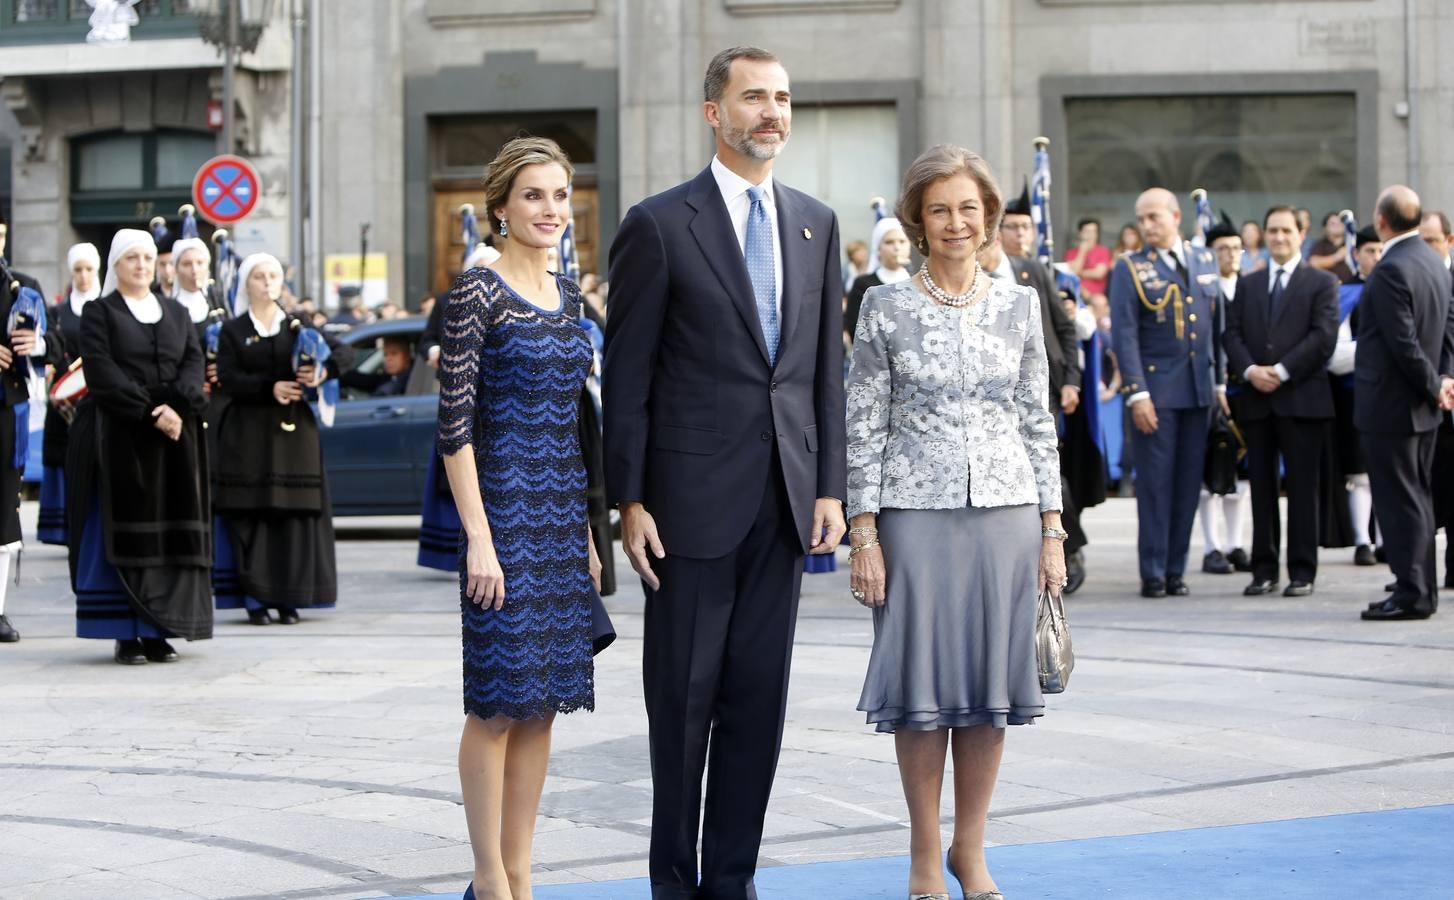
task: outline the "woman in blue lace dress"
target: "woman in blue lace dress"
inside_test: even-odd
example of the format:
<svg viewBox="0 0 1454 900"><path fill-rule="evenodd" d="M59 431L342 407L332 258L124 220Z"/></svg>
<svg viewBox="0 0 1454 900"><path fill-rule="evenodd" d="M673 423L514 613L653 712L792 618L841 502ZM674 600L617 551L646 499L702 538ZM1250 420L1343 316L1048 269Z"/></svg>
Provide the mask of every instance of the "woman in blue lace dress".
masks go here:
<svg viewBox="0 0 1454 900"><path fill-rule="evenodd" d="M485 191L492 226L499 231L501 256L492 267L464 271L450 294L441 337L439 447L465 532L460 555L465 724L459 754L460 777L475 864L473 884L465 897L516 899L530 896L531 840L548 762L551 728L555 714L593 708L592 603L600 571L587 523L586 479L577 432L577 403L592 362L592 347L578 321L580 297L576 284L547 270L547 251L557 246L569 215L571 164L554 141L519 137L507 143L487 169Z"/></svg>

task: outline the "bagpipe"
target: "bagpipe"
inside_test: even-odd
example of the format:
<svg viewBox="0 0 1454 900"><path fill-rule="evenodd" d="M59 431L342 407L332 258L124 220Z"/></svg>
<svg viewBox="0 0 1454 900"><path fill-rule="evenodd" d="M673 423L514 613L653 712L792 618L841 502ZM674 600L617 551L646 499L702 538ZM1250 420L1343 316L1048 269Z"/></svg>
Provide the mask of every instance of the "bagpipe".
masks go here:
<svg viewBox="0 0 1454 900"><path fill-rule="evenodd" d="M474 205L470 203L462 203L458 210L461 220L461 228L464 250L461 259L461 269L463 269L475 247L480 243L481 237Z"/></svg>
<svg viewBox="0 0 1454 900"><path fill-rule="evenodd" d="M293 348L291 362L295 377L305 368L312 368L315 373L327 371L327 364L332 357L332 349L320 331L305 323L296 315L288 312L276 298L275 301L286 320L285 328L294 334ZM332 377L326 377L320 382L306 386L316 390L319 420L323 427L332 427L340 394L338 380ZM282 431L292 433L297 429L293 407L290 403L285 420L279 425Z"/></svg>
<svg viewBox="0 0 1454 900"><path fill-rule="evenodd" d="M0 282L10 296L11 304L7 322L7 343L19 331L32 331L37 342L43 341L47 330L47 317L44 299L37 290L21 284L4 259L0 257ZM13 468L24 468L28 450L30 429L29 422L31 397L44 397L45 364L36 362L32 355L12 361L8 377L27 390L27 400L14 405L15 427L15 445L12 462Z"/></svg>
<svg viewBox="0 0 1454 900"><path fill-rule="evenodd" d="M1354 276L1362 276L1357 257L1357 239L1358 225L1355 214L1350 209L1343 209L1339 215L1345 232L1344 245L1347 265Z"/></svg>

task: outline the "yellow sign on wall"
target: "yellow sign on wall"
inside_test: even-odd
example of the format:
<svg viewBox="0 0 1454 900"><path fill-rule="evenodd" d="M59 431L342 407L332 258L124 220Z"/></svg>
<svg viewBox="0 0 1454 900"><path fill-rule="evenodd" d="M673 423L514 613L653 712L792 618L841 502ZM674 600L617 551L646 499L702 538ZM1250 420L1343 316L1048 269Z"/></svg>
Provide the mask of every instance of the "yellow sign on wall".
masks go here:
<svg viewBox="0 0 1454 900"><path fill-rule="evenodd" d="M367 306L375 306L388 299L388 256L383 253L370 253L363 260L362 277L359 253L347 254L326 254L324 262L325 281L324 300L327 308L337 308L339 289L348 286L362 286L361 294Z"/></svg>

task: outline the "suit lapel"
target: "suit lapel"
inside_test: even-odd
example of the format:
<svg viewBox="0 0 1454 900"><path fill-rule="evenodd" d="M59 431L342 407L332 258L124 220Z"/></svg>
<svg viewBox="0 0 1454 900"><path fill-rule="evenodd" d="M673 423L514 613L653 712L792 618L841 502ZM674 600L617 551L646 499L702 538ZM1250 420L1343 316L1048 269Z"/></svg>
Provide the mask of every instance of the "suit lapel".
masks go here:
<svg viewBox="0 0 1454 900"><path fill-rule="evenodd" d="M1269 331L1276 326L1286 312L1293 296L1293 292L1300 283L1300 277L1307 264L1304 260L1300 262L1287 274L1282 293L1281 302L1276 317L1269 322Z"/></svg>
<svg viewBox="0 0 1454 900"><path fill-rule="evenodd" d="M783 262L780 337L778 359L781 360L793 334L804 300L798 288L808 267L807 248L811 246L811 239L804 236L812 233L807 227L794 193L775 180L774 185L774 200L776 207L780 254Z"/></svg>
<svg viewBox="0 0 1454 900"><path fill-rule="evenodd" d="M688 192L687 203L695 212L689 227L707 262L744 321L766 363L769 358L756 308L755 296L746 267L745 260L720 191L709 166L694 179ZM784 259L784 280L786 288L788 268Z"/></svg>

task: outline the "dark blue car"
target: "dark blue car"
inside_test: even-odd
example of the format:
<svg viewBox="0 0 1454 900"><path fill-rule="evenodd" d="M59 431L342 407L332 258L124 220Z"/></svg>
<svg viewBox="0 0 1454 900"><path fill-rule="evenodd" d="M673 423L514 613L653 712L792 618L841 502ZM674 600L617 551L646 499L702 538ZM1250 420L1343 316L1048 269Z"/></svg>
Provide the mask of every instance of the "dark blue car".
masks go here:
<svg viewBox="0 0 1454 900"><path fill-rule="evenodd" d="M405 394L397 396L374 397L358 389L343 387L333 427L321 429L324 462L335 516L418 515L421 509L425 477L436 431L438 387L434 372L417 354L417 345L426 323L422 316L367 324L340 337L355 350L355 370L366 373L382 371L383 359L378 340L387 337L404 337L409 341L415 361Z"/></svg>

